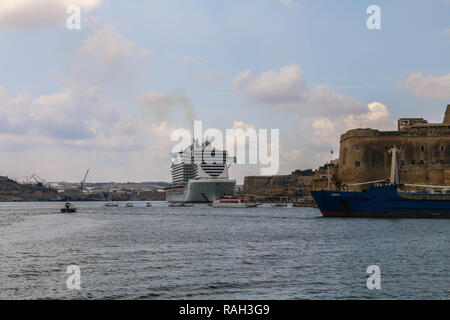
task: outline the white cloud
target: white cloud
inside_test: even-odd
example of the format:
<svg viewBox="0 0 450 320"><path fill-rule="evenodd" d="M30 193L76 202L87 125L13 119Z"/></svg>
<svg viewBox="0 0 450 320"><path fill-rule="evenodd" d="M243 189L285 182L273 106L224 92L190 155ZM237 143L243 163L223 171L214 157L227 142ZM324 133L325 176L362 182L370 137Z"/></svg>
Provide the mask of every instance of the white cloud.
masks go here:
<svg viewBox="0 0 450 320"><path fill-rule="evenodd" d="M332 118L324 117L316 118L312 123L313 134L312 138L312 142L317 145L322 145L327 144L336 148L339 146L339 140L341 135L350 129L363 128L369 128L383 130L394 130L396 123L392 118L389 111L386 106L378 102L373 102L367 105L367 111L364 113L356 115L350 114Z"/></svg>
<svg viewBox="0 0 450 320"><path fill-rule="evenodd" d="M197 57L186 55L184 56L183 57L183 61L186 63L199 63L206 62L206 60L205 58L200 56Z"/></svg>
<svg viewBox="0 0 450 320"><path fill-rule="evenodd" d="M6 93L0 99L0 134L4 135L25 136L32 136L36 139L41 138L43 142L59 143L76 147L94 147L108 149L122 147L124 142L127 148L139 147L137 141L129 138L134 133L129 118L120 116L120 111L118 107L107 102L102 96L97 87L83 87L71 86L60 92L34 97L26 93L11 97Z"/></svg>
<svg viewBox="0 0 450 320"><path fill-rule="evenodd" d="M327 115L331 114L335 115L353 113L363 113L366 107L364 103L358 101L354 98L340 93L330 86L325 84L314 86L309 86L306 82L304 74L299 65L283 66L279 72L272 70L264 72L258 77L254 76L251 70L247 70L240 73L233 79L233 88L236 93L243 94L254 102L260 103L268 105L277 110L293 111L305 116Z"/></svg>
<svg viewBox="0 0 450 320"><path fill-rule="evenodd" d="M286 6L287 6L292 8L293 7L299 6L298 5L297 1L293 0L277 0Z"/></svg>
<svg viewBox="0 0 450 320"><path fill-rule="evenodd" d="M233 129L241 129L245 131L247 131L249 129L255 129L254 126L255 125L248 124L242 121L235 121L233 124L232 130Z"/></svg>
<svg viewBox="0 0 450 320"><path fill-rule="evenodd" d="M285 174L289 173L298 169L302 166L303 154L303 153L300 149L286 150L285 148L281 148L280 153L280 172Z"/></svg>
<svg viewBox="0 0 450 320"><path fill-rule="evenodd" d="M209 83L216 83L224 79L224 76L220 74L213 72L204 72L200 75L202 79Z"/></svg>
<svg viewBox="0 0 450 320"><path fill-rule="evenodd" d="M410 74L407 78L399 83L399 86L408 92L417 96L417 97L431 99L450 99L450 73L441 76L425 75L419 72Z"/></svg>
<svg viewBox="0 0 450 320"><path fill-rule="evenodd" d="M158 121L163 121L167 120L170 114L177 108L182 108L185 112L187 123L192 126L195 119L195 109L189 98L184 95L180 92L176 92L173 94L168 94L152 91L144 91L137 97L137 101L140 105L149 110L155 115Z"/></svg>
<svg viewBox="0 0 450 320"><path fill-rule="evenodd" d="M94 30L94 32L92 36L86 39L78 50L78 54L81 56L86 56L91 58L95 62L101 65L114 65L126 58L143 58L150 57L153 53L149 50L139 50L135 49L135 43L127 39L115 32L113 26L109 24L107 24L102 28Z"/></svg>
<svg viewBox="0 0 450 320"><path fill-rule="evenodd" d="M68 5L77 5L85 12L89 12L98 7L104 0L1 0L0 5L0 26L3 26L13 28L20 28L31 29L49 26L59 24L65 27L65 22L68 16L66 12Z"/></svg>
<svg viewBox="0 0 450 320"><path fill-rule="evenodd" d="M298 6L298 3L294 0L276 0L279 2L284 5L289 7L293 7Z"/></svg>
<svg viewBox="0 0 450 320"><path fill-rule="evenodd" d="M306 89L306 85L303 72L300 67L296 65L281 67L279 74L276 70L264 71L259 77L255 77L250 69L247 70L237 75L233 81L233 89L237 92L242 92L255 102L274 103L282 101L290 101L300 99L303 95Z"/></svg>
<svg viewBox="0 0 450 320"><path fill-rule="evenodd" d="M6 89L0 86L0 159L2 163L2 174L23 177L35 171L49 179L57 180L62 179L76 181L82 168L93 168L96 181L108 181L112 177L121 181L139 181L156 179L167 180L169 175L168 155L173 144L170 139L173 128L169 127L166 122L148 124L141 118L135 118L122 113L120 107L108 102L97 87L89 87L71 86L58 92L35 97L27 93L10 96Z"/></svg>

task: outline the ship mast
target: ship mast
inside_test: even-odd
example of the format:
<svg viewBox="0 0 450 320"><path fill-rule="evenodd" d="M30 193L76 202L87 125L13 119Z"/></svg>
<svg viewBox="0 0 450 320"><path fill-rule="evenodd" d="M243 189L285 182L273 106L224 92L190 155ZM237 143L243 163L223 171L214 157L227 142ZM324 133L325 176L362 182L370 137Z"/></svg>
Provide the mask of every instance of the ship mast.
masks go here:
<svg viewBox="0 0 450 320"><path fill-rule="evenodd" d="M399 175L398 168L397 155L400 151L401 150L397 148L395 144L394 146L388 151L391 155L392 153L391 166L390 183L394 185L398 185L399 183Z"/></svg>

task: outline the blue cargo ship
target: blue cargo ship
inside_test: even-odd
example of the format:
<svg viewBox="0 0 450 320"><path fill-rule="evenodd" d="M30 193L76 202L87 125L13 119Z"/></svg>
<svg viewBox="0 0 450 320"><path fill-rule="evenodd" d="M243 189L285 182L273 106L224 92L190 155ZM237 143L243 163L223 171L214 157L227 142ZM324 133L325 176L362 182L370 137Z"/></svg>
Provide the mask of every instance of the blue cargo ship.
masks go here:
<svg viewBox="0 0 450 320"><path fill-rule="evenodd" d="M399 191L399 179L397 157L397 153L401 151L395 146L388 151L392 154L391 169L391 176L389 180L389 185L385 185L388 180L383 180L354 184L358 185L371 184L367 191L357 192L324 190L320 191L311 191L311 194L315 201L323 216L330 217L360 217L375 218L380 217L403 218L450 218L450 194L438 192L403 192ZM433 186L407 185L406 186L443 188L450 189L450 186ZM374 183L383 183L383 186L375 186Z"/></svg>
<svg viewBox="0 0 450 320"><path fill-rule="evenodd" d="M360 217L375 218L380 217L403 218L450 218L450 194L432 193L413 193L399 192L396 185L391 184L387 186L370 186L368 190L364 192L320 191L310 191L323 216L330 217Z"/></svg>

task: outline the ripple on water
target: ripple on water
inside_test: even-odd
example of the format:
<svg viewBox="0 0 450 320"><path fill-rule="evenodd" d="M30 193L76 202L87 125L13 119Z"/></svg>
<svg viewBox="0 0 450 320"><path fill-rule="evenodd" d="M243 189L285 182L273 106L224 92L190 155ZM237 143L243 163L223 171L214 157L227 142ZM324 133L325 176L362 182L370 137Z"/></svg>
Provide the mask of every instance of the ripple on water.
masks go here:
<svg viewBox="0 0 450 320"><path fill-rule="evenodd" d="M58 213L60 203L28 203L0 204L0 298L51 299L179 299L187 298L204 299L376 299L384 298L425 299L445 299L449 297L449 275L450 255L448 248L450 224L449 220L367 219L324 219L315 208L268 208L227 210L201 206L190 208L168 208L166 203L155 203L152 208L145 207L145 203L136 202L134 208L105 208L102 203L75 203L80 212L72 216ZM380 265L382 273L382 290L370 291L366 288L366 267L372 264ZM73 264L81 266L82 291L69 291L66 287L66 267Z"/></svg>

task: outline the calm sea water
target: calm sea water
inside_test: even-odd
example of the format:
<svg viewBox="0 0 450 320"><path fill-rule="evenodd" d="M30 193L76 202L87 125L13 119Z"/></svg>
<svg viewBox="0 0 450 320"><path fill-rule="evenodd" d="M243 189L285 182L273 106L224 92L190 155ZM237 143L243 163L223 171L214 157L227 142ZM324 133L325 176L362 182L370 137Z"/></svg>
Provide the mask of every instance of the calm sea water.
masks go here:
<svg viewBox="0 0 450 320"><path fill-rule="evenodd" d="M169 208L165 202L153 202L153 208L146 208L144 202L135 202L135 207L104 207L102 203L74 203L79 210L77 214L59 214L62 203L0 203L0 298L7 299L254 299L421 299L449 299L450 292L450 220L378 219L344 219L322 218L319 211L313 208L284 208L216 209L201 204L191 208ZM366 267L377 264L381 270L381 290L368 290ZM81 270L81 290L67 290L68 265L78 265Z"/></svg>

